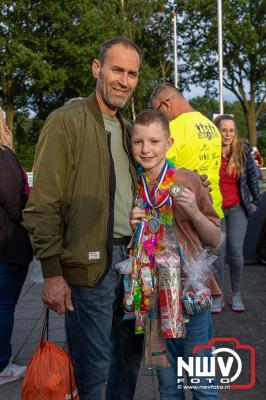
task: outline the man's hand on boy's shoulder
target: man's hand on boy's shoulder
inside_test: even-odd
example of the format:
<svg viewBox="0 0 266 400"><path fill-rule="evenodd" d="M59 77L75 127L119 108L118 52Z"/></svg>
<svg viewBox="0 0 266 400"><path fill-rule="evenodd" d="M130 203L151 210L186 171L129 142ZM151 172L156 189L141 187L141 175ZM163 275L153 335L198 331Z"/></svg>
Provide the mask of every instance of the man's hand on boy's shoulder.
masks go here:
<svg viewBox="0 0 266 400"><path fill-rule="evenodd" d="M199 175L202 182L202 185L207 188L208 188L209 192L213 191L212 190L212 188L210 186L210 181L208 179L208 175L204 174L197 174ZM192 172L194 172L198 173L196 169Z"/></svg>

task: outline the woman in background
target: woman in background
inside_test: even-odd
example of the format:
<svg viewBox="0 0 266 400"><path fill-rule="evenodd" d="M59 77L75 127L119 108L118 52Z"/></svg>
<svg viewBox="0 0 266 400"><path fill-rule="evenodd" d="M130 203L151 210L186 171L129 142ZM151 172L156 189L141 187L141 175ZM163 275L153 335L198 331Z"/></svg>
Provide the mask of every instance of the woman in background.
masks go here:
<svg viewBox="0 0 266 400"><path fill-rule="evenodd" d="M229 301L233 311L238 312L244 312L244 306L241 295L241 283L244 264L243 247L248 221L248 217L255 212L260 201L259 190L254 163L251 153L252 149L250 145L239 140L237 136L235 121L231 115L221 115L216 118L214 122L220 131L222 139L222 152L220 172L220 188L223 200L222 205L224 216L222 223L222 230L226 235L225 240L219 251L218 258L215 263L217 284L223 289L223 280L225 257L229 264L230 270L231 284L232 292ZM219 296L214 299L212 307L212 313L221 313L223 304L223 296Z"/></svg>
<svg viewBox="0 0 266 400"><path fill-rule="evenodd" d="M12 356L11 339L14 322L14 311L24 282L27 274L29 264L32 258L32 250L27 232L21 224L22 218L22 212L27 200L26 189L26 178L12 150L12 135L7 127L2 109L0 107L0 385L19 379L24 375L26 367L17 365L12 362Z"/></svg>

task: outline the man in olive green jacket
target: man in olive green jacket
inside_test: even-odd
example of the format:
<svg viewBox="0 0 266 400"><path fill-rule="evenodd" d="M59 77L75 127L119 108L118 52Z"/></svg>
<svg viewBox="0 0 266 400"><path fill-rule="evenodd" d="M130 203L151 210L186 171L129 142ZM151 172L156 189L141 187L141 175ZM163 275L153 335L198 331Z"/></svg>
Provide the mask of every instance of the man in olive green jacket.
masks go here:
<svg viewBox="0 0 266 400"><path fill-rule="evenodd" d="M129 131L119 112L133 94L137 84L141 58L139 49L133 42L125 38L114 38L102 44L98 58L93 61L92 72L97 81L95 92L87 98L57 109L49 116L42 131L37 145L34 166L34 182L29 201L24 212L24 220L31 237L36 256L41 260L44 278L43 299L44 305L60 314L66 313L66 323L69 331L75 365L75 372L80 400L95 400L100 398L101 387L106 381L108 372L112 318L112 307L119 278L111 266L123 259L131 232L129 221L129 214L132 206L135 173L131 151Z"/></svg>

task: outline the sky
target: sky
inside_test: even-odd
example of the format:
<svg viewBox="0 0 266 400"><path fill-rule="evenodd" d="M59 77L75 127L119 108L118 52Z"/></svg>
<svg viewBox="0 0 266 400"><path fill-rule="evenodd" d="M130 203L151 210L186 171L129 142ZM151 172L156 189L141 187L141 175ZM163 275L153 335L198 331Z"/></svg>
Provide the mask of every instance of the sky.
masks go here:
<svg viewBox="0 0 266 400"><path fill-rule="evenodd" d="M192 85L191 86L191 90L190 92L186 91L184 91L184 94L185 98L189 100L195 97L200 96L204 96L204 89L198 86ZM232 92L225 88L224 89L224 100L229 102L233 102L237 101L236 97L235 96ZM219 101L219 97L217 95L217 101ZM217 86L218 88L218 84L217 82Z"/></svg>

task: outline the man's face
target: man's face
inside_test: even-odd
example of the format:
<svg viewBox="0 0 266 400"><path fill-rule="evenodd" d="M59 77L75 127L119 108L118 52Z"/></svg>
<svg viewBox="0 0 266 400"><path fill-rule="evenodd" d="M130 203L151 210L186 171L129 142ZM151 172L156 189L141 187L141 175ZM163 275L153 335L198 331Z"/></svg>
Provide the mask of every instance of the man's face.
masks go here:
<svg viewBox="0 0 266 400"><path fill-rule="evenodd" d="M97 59L94 60L92 69L93 75L97 80L96 89L96 94L101 110L112 114L117 111L117 109L123 108L132 95L137 85L140 65L140 58L137 52L134 48L128 47L122 44L116 44L107 51L104 61L101 62Z"/></svg>

